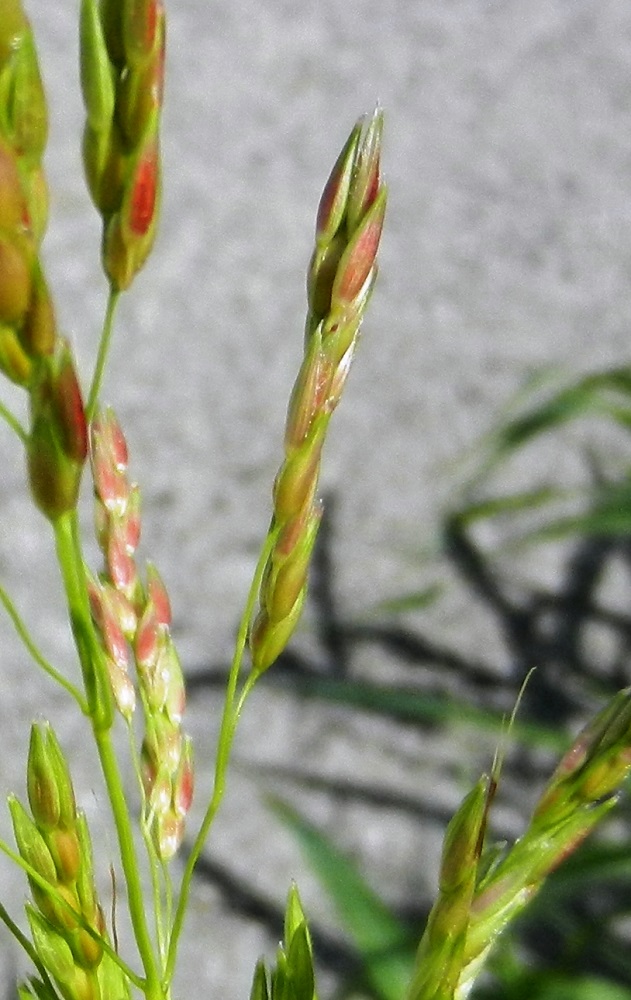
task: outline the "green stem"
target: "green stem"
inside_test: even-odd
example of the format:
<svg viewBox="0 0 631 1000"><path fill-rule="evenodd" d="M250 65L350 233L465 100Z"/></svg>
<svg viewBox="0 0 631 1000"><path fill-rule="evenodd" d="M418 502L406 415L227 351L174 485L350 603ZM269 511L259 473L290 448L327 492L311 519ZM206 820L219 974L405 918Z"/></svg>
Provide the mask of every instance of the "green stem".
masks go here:
<svg viewBox="0 0 631 1000"><path fill-rule="evenodd" d="M7 406L0 401L0 416L17 435L21 439L22 444L26 446L28 438L28 434L27 433L19 421Z"/></svg>
<svg viewBox="0 0 631 1000"><path fill-rule="evenodd" d="M163 967L166 953L163 908L162 901L163 897L160 879L162 863L158 857L150 830L146 821L147 807L146 796L142 778L140 757L134 735L133 727L129 724L129 747L133 768L137 781L140 798L140 828L148 860L152 887L154 922L155 920L155 939L157 943L159 956Z"/></svg>
<svg viewBox="0 0 631 1000"><path fill-rule="evenodd" d="M108 353L112 337L114 316L120 293L110 288L105 316L100 340L98 353L86 407L86 418L89 424L94 415L105 371Z"/></svg>
<svg viewBox="0 0 631 1000"><path fill-rule="evenodd" d="M4 588L0 584L0 601L3 605L15 628L18 635L32 658L48 675L74 698L83 714L88 714L88 706L80 691L51 664L44 656L33 641L27 627L18 612L14 604Z"/></svg>
<svg viewBox="0 0 631 1000"><path fill-rule="evenodd" d="M138 949L145 972L146 979L143 988L148 1000L160 1000L163 996L162 985L152 940L149 933L132 827L117 760L111 740L113 717L112 699L104 656L94 632L91 616L76 511L61 517L54 525L59 560L66 593L73 633L82 670L92 728L117 832L120 856L126 883L129 912Z"/></svg>
<svg viewBox="0 0 631 1000"><path fill-rule="evenodd" d="M121 862L125 878L128 906L135 938L145 973L145 981L143 989L148 1000L162 1000L163 992L159 968L156 959L153 943L149 932L132 826L124 793L117 759L113 747L110 732L93 727L93 732L110 801L118 838Z"/></svg>
<svg viewBox="0 0 631 1000"><path fill-rule="evenodd" d="M247 696L258 678L250 673L237 700L237 688L250 624L267 560L276 540L276 531L270 530L261 551L239 627L234 655L229 673L217 746L212 796L186 863L182 879L169 945L166 967L166 980L170 982L175 968L178 944L183 927L194 870L208 835L211 826L223 799L230 756L239 717Z"/></svg>
<svg viewBox="0 0 631 1000"><path fill-rule="evenodd" d="M55 539L58 559L65 590L73 635L81 667L89 714L94 725L108 729L113 723L112 701L103 653L94 632L79 537L76 511L71 511L54 522Z"/></svg>

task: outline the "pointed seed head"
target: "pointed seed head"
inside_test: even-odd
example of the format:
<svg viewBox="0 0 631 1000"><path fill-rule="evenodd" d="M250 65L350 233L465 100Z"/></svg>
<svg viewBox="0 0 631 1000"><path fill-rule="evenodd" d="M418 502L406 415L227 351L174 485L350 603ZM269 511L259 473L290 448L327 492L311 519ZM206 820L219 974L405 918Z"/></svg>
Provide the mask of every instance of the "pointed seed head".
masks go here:
<svg viewBox="0 0 631 1000"><path fill-rule="evenodd" d="M36 822L41 823L44 828L53 826L62 829L70 829L74 826L76 815L76 804L73 786L68 766L54 731L48 723L34 723L31 729L31 735L27 765L27 786L29 801Z"/></svg>
<svg viewBox="0 0 631 1000"><path fill-rule="evenodd" d="M8 800L8 804L13 826L16 843L21 856L40 876L53 886L57 886L57 873L51 853L42 834L17 798L10 796Z"/></svg>

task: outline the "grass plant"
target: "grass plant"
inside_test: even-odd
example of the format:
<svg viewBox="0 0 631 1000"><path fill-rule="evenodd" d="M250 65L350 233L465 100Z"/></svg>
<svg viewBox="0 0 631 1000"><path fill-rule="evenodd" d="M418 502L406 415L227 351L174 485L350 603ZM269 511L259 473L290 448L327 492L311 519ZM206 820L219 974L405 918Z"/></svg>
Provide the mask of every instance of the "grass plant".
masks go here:
<svg viewBox="0 0 631 1000"><path fill-rule="evenodd" d="M51 721L33 723L26 762L26 797L8 798L16 846L1 841L0 851L26 875L30 895L24 918L10 912L9 899L0 904L0 921L32 963L32 974L17 986L21 1000L122 1000L140 992L149 1000L170 998L196 868L225 794L231 752L241 712L254 687L272 674L300 618L322 513L318 484L324 444L348 376L375 279L387 197L380 166L383 117L380 109L356 123L330 173L316 213L315 247L308 268L304 356L290 397L280 467L272 488L272 517L245 603L226 684L214 762L214 778L198 829L191 830L181 877L171 862L184 842L194 783L193 748L186 732L184 676L172 634L170 601L159 571L136 560L141 526L140 489L130 476L126 436L114 411L102 404L101 389L119 301L150 256L158 223L161 188L160 133L166 30L163 0L81 0L79 23L82 86L86 115L82 156L88 188L102 222L101 255L107 290L101 341L84 389L71 344L59 332L39 250L47 222L47 192L42 160L47 138L47 111L33 34L20 0L0 0L0 371L27 394L28 428L2 403L0 412L23 451L30 493L54 544L77 661L59 668L38 648L9 595L2 589L2 602L31 660L72 698L94 745L117 838L116 880L128 911L130 940L119 941L117 927L98 896L88 820L77 806L70 766ZM467 996L504 927L539 893L548 876L613 808L631 765L631 691L623 690L595 713L548 780L524 835L501 855L485 852L487 821L499 777L499 762L477 782L447 826L437 894L414 958L399 923L332 850L284 806L275 805L310 850L338 896L370 967L369 981L379 996L412 1000L459 1000ZM250 1000L312 1000L316 995L313 941L296 887L288 888L282 942L273 961L258 960L254 972ZM82 492L94 494L94 523L102 560L99 568L88 566L78 512ZM139 810L126 792L125 771L134 773ZM120 756L114 734L127 733L128 754ZM142 892L146 874L151 888L149 900Z"/></svg>

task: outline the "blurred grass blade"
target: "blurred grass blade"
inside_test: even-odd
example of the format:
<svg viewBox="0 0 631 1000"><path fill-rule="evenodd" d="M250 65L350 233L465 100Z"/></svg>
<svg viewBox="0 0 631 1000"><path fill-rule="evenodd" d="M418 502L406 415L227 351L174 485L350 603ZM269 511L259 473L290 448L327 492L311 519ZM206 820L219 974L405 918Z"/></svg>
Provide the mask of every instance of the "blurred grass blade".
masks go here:
<svg viewBox="0 0 631 1000"><path fill-rule="evenodd" d="M631 477L627 475L620 481L599 486L597 494L592 501L591 508L584 513L558 517L521 536L521 541L537 542L541 541L560 540L574 535L623 536L631 534Z"/></svg>
<svg viewBox="0 0 631 1000"><path fill-rule="evenodd" d="M631 414L631 409L622 405L616 397L621 394L625 397L631 397L631 367L624 367L591 374L562 389L540 405L508 422L496 435L496 448L499 454L505 455L522 447L534 438L577 417L590 413L611 416L622 422L628 421Z"/></svg>
<svg viewBox="0 0 631 1000"><path fill-rule="evenodd" d="M460 526L466 528L477 522L495 517L499 515L531 512L552 502L563 499L568 495L568 491L564 491L554 487L542 487L542 488L488 498L478 502L470 504L458 511L455 516Z"/></svg>
<svg viewBox="0 0 631 1000"><path fill-rule="evenodd" d="M618 886L625 882L629 883L629 897L631 901L631 844L627 843L615 844L597 842L588 842L574 855L569 858L553 875L546 886L542 897L546 902L562 898L570 893L575 893L580 889L582 893L587 893L589 884L611 882Z"/></svg>
<svg viewBox="0 0 631 1000"><path fill-rule="evenodd" d="M589 374L576 381L559 386L559 374L543 372L531 377L510 403L496 418L495 426L482 436L473 450L475 457L473 472L466 476L467 483L465 494L485 480L508 457L537 438L578 418L592 416L606 417L627 429L631 424L631 366L623 366ZM535 396L540 397L545 394L541 402L531 402ZM551 379L556 385L549 386Z"/></svg>
<svg viewBox="0 0 631 1000"><path fill-rule="evenodd" d="M410 688L396 687L343 678L336 678L313 672L283 671L277 670L267 678L270 684L282 684L283 689L290 688L305 697L314 697L410 723L422 725L449 724L473 727L490 734L503 732L507 716L502 712L480 708L463 699L458 699L452 695L434 695ZM515 719L511 731L513 742L528 746L561 751L567 746L567 736L557 727Z"/></svg>
<svg viewBox="0 0 631 1000"><path fill-rule="evenodd" d="M414 953L414 944L405 925L396 918L392 912L370 887L352 863L315 827L291 807L273 796L267 800L273 811L296 838L309 865L333 902L342 924L351 937L362 959L366 980L382 1000L400 1000L410 977Z"/></svg>
<svg viewBox="0 0 631 1000"><path fill-rule="evenodd" d="M445 587L440 584L432 584L420 590L407 593L381 601L371 607L366 614L362 614L362 620L378 614L391 615L401 614L406 612L423 610L435 603L445 593Z"/></svg>
<svg viewBox="0 0 631 1000"><path fill-rule="evenodd" d="M631 991L624 987L601 978L591 977L579 978L549 974L541 978L539 986L526 985L527 993L523 992L523 985L516 991L515 996L523 997L528 996L530 1000L631 1000Z"/></svg>

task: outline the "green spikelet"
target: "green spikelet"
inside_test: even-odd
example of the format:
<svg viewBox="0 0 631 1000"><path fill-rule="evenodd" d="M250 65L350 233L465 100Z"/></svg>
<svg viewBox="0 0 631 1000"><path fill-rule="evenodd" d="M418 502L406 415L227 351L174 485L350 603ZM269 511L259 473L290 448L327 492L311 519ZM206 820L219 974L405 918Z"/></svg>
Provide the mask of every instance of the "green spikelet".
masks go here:
<svg viewBox="0 0 631 1000"><path fill-rule="evenodd" d="M29 879L34 905L27 904L27 913L33 941L39 959L57 985L65 1000L101 1000L101 984L116 981L117 974L110 968L103 974L98 973L104 957L103 942L106 937L105 923L94 885L91 841L84 815L77 810L69 769L60 745L51 727L45 723L32 726L27 768L27 788L32 817L15 797L10 797L9 804L17 846L21 856L30 867ZM30 983L37 996L40 990Z"/></svg>
<svg viewBox="0 0 631 1000"><path fill-rule="evenodd" d="M263 960L259 960L255 968L250 996L250 1000L316 1000L313 954L310 933L296 886L292 885L288 897L285 914L283 943L278 947L275 966L269 971Z"/></svg>

